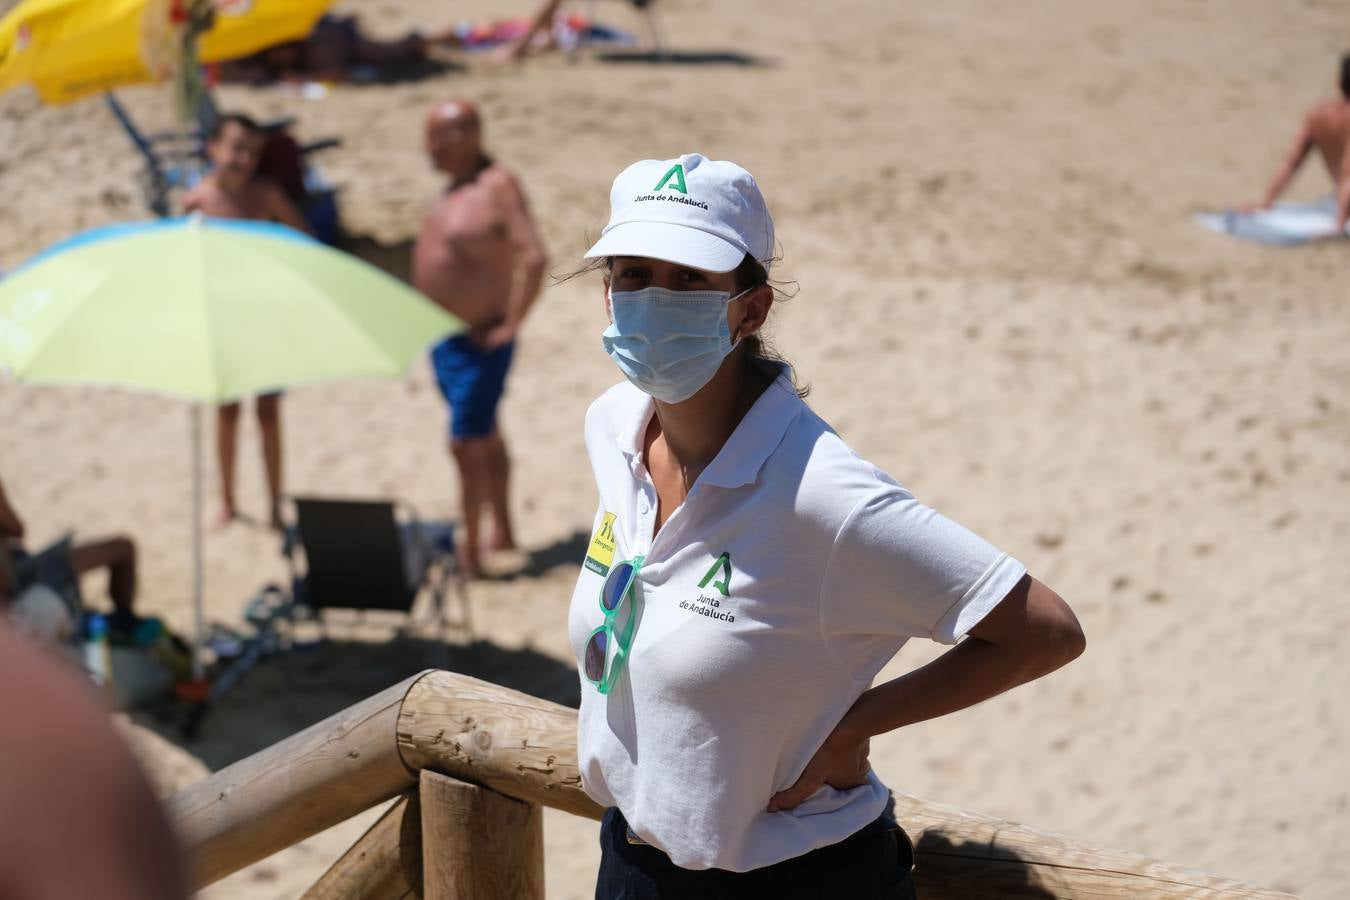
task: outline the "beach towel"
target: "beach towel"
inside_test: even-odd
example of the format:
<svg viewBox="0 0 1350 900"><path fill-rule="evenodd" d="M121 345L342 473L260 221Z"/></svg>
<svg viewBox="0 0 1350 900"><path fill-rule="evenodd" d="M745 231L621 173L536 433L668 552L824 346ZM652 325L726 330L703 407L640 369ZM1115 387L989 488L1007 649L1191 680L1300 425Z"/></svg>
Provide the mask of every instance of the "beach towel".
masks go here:
<svg viewBox="0 0 1350 900"><path fill-rule="evenodd" d="M1332 196L1316 202L1281 204L1269 209L1246 213L1235 211L1227 211L1220 213L1198 213L1195 218L1198 224L1212 231L1271 245L1295 245L1338 236L1335 227L1335 201ZM1350 236L1350 226L1345 234L1340 236Z"/></svg>

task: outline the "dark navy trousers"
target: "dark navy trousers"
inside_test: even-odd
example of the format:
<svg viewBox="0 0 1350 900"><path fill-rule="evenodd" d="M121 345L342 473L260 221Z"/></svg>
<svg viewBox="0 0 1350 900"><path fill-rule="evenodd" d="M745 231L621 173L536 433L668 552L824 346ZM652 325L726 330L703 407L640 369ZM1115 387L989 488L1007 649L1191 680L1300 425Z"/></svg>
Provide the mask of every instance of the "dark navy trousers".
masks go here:
<svg viewBox="0 0 1350 900"><path fill-rule="evenodd" d="M759 900L824 900L841 897L850 900L917 900L912 880L913 850L908 838L894 821L883 816L842 841L776 864L742 873L718 869L692 870L676 867L664 853L651 845L630 843L627 822L617 808L609 808L602 819L600 840L602 853L595 900Z"/></svg>

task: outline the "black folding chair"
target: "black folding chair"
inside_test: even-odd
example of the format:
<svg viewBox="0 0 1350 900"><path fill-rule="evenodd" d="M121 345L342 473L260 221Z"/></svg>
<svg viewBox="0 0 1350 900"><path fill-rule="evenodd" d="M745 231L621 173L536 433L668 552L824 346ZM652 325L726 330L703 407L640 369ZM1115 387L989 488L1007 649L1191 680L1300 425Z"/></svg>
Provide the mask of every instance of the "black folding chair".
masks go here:
<svg viewBox="0 0 1350 900"><path fill-rule="evenodd" d="M418 597L424 592L429 595L438 627L454 626L472 634L470 606L456 563L451 527L420 522L412 511L404 522L398 521L394 502L298 497L294 499L297 525L288 535L286 553L292 564L295 601L307 605L320 615L325 609L390 610L411 614ZM461 617L452 623L447 616L446 595L452 588L460 601ZM298 574L297 551L304 551L304 576Z"/></svg>

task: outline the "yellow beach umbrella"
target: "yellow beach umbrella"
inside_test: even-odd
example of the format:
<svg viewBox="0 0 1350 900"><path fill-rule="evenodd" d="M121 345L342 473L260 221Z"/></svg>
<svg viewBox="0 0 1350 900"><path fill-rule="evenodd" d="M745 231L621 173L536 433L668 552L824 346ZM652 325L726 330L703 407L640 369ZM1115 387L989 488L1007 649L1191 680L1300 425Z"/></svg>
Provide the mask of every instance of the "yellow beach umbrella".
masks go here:
<svg viewBox="0 0 1350 900"><path fill-rule="evenodd" d="M0 92L30 82L45 103L64 103L124 85L168 80L184 57L184 39L193 15L207 9L215 14L210 27L199 37L197 58L207 63L236 58L307 35L333 0L23 0L0 21Z"/></svg>

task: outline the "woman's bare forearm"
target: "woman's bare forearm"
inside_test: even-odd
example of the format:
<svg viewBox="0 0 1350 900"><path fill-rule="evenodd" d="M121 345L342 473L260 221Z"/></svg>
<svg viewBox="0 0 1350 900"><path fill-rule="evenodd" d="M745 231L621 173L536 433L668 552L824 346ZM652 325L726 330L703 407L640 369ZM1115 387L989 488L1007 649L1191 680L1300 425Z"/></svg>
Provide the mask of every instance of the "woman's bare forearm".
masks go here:
<svg viewBox="0 0 1350 900"><path fill-rule="evenodd" d="M1083 653L1086 638L1071 610L1055 593L1028 575L972 631L969 637L930 663L863 693L838 726L858 740L963 709L1056 670Z"/></svg>
<svg viewBox="0 0 1350 900"><path fill-rule="evenodd" d="M839 727L859 738L877 735L966 708L1049 673L1072 659L1071 655L1051 656L1031 655L974 638L969 638L928 664L865 692L844 717Z"/></svg>

